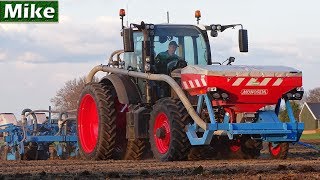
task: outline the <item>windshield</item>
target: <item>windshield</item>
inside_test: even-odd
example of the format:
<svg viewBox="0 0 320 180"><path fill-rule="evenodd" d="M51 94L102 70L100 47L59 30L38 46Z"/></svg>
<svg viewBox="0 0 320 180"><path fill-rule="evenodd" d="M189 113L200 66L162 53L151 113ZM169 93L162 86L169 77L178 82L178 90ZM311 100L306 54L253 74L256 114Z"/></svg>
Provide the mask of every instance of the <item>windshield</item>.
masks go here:
<svg viewBox="0 0 320 180"><path fill-rule="evenodd" d="M201 32L197 27L193 26L182 25L176 26L164 25L160 25L155 27L154 48L154 52L156 57L159 53L167 53L168 51L169 45L174 44L178 45L174 53L178 56L186 61L188 65L193 65L197 64L204 65L208 64L207 45L205 40Z"/></svg>

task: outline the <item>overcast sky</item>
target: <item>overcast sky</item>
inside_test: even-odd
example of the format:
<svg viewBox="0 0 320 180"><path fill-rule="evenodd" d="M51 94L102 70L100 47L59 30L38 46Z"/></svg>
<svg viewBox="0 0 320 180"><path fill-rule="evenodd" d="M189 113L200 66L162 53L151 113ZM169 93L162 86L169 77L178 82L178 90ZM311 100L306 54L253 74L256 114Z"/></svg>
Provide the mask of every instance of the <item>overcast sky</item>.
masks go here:
<svg viewBox="0 0 320 180"><path fill-rule="evenodd" d="M235 64L264 65L281 65L290 66L303 71L303 82L305 91L320 86L320 81L318 77L320 65L320 20L319 2L315 0L302 1L298 0L270 0L266 1L248 0L241 1L233 0L218 1L214 0L174 0L153 1L149 0L123 0L119 1L101 0L60 0L60 22L55 24L0 24L0 75L1 79L0 100L0 112L12 112L18 115L24 108L39 109L47 109L50 104L50 100L63 85L67 81L85 75L96 65L105 63L107 58L113 50L122 49L120 33L121 24L118 14L120 8L126 8L128 16L124 19L138 24L142 20L149 23L165 23L167 10L170 14L170 23L195 24L194 11L198 9L201 10L202 16L200 23L207 24L219 24L242 23L249 33L249 53L244 54L238 53L237 42L237 31L228 30L213 40L212 49L214 61L222 61L231 56L237 57Z"/></svg>

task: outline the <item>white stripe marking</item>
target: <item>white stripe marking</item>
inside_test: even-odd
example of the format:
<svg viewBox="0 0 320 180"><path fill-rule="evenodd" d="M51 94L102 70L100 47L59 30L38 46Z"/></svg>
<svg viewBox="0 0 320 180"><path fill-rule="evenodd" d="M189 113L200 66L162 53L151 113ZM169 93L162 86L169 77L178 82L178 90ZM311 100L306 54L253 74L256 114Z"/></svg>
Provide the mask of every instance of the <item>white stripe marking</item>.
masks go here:
<svg viewBox="0 0 320 180"><path fill-rule="evenodd" d="M282 85L280 84L284 81L283 80L282 78L278 78L274 83L272 86L277 86Z"/></svg>
<svg viewBox="0 0 320 180"><path fill-rule="evenodd" d="M237 78L237 80L231 85L234 86L238 86L242 83L245 78Z"/></svg>
<svg viewBox="0 0 320 180"><path fill-rule="evenodd" d="M256 78L251 78L246 85L247 86L249 86L258 85L256 81Z"/></svg>
<svg viewBox="0 0 320 180"><path fill-rule="evenodd" d="M183 81L183 85L185 89L189 89L189 87L186 81Z"/></svg>
<svg viewBox="0 0 320 180"><path fill-rule="evenodd" d="M201 86L198 79L196 79L195 82L197 87L201 87Z"/></svg>
<svg viewBox="0 0 320 180"><path fill-rule="evenodd" d="M195 87L192 80L190 80L188 81L192 89L193 88Z"/></svg>
<svg viewBox="0 0 320 180"><path fill-rule="evenodd" d="M207 84L204 78L201 78L201 83L202 81L203 86L207 86Z"/></svg>
<svg viewBox="0 0 320 180"><path fill-rule="evenodd" d="M271 79L272 78L265 78L260 84L259 86L266 86L269 82Z"/></svg>

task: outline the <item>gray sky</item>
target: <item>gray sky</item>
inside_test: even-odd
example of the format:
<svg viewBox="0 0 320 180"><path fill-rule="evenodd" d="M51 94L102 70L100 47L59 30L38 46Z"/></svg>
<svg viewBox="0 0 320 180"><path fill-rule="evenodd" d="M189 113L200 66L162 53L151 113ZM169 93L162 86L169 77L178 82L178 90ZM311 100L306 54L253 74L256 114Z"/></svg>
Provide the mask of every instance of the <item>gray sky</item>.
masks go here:
<svg viewBox="0 0 320 180"><path fill-rule="evenodd" d="M242 23L249 33L249 53L243 54L237 52L237 31L228 30L212 41L212 48L214 61L222 61L231 56L236 57L236 64L263 65L282 65L294 67L303 71L303 80L305 91L320 86L320 81L317 77L320 65L320 35L319 31L320 3L315 0L302 1L296 0L268 1L246 0L242 1L232 0L219 1L215 0L199 0L195 1L169 0L156 1L148 0L128 0L124 1L96 0L92 1L78 0L60 0L60 22L56 24L0 24L0 75L1 79L0 102L0 112L12 112L18 114L25 108L38 109L46 109L51 104L50 100L63 85L67 81L85 75L96 65L105 63L106 59L113 50L122 49L120 31L119 9L128 7L126 21L138 23L142 20L149 23L166 23L166 12L170 11L170 23L195 24L194 11L198 9L202 12L201 24L219 24Z"/></svg>

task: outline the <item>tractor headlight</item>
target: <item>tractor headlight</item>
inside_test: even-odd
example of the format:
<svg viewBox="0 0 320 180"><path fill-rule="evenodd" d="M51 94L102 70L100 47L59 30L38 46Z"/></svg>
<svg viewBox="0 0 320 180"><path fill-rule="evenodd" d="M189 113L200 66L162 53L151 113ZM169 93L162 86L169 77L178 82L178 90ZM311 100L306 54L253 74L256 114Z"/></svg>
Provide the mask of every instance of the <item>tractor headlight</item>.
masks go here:
<svg viewBox="0 0 320 180"><path fill-rule="evenodd" d="M217 92L213 93L212 92L212 97L215 99L219 99L221 97L219 93Z"/></svg>
<svg viewBox="0 0 320 180"><path fill-rule="evenodd" d="M229 94L225 92L224 91L219 89L215 87L210 87L206 90L208 90L208 94L209 94L212 100L221 100L225 101L229 99Z"/></svg>
<svg viewBox="0 0 320 180"><path fill-rule="evenodd" d="M301 87L297 87L299 88L296 88L290 91L283 95L283 98L287 100L301 100L303 96L304 92L303 88Z"/></svg>
<svg viewBox="0 0 320 180"><path fill-rule="evenodd" d="M297 92L297 93L294 94L294 95L296 99L300 99L301 98L301 94Z"/></svg>
<svg viewBox="0 0 320 180"><path fill-rule="evenodd" d="M222 94L221 92L221 97L225 100L226 100L230 97L229 96L227 93L223 92Z"/></svg>
<svg viewBox="0 0 320 180"><path fill-rule="evenodd" d="M217 30L219 30L220 31L222 27L220 26L222 25L218 25L216 26Z"/></svg>

